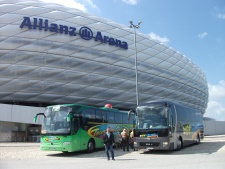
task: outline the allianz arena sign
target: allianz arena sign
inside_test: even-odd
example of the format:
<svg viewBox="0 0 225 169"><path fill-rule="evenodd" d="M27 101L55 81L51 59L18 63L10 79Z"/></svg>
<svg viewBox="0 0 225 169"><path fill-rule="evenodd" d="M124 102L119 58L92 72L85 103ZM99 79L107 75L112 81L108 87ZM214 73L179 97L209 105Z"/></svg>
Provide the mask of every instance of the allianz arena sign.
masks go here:
<svg viewBox="0 0 225 169"><path fill-rule="evenodd" d="M76 27L72 27L64 25L59 25L55 23L53 23L49 24L47 19L38 18L34 18L32 19L29 17L24 17L24 18L20 26L20 28L28 27L30 29L35 29L47 31L64 34L72 36L76 36ZM94 39L95 41L99 41L102 43L107 43L110 45L114 46L127 50L128 48L128 43L114 38L113 37L103 36L101 32L99 31L98 30L95 36L94 35L91 29L87 27L81 27L79 30L79 34L81 38L85 40L89 40Z"/></svg>

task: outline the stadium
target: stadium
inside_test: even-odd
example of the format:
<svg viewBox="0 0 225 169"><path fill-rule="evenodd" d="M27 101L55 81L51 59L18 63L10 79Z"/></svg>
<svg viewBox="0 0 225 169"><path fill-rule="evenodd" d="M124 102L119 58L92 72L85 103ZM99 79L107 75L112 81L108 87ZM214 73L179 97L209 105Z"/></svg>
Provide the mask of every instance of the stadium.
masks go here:
<svg viewBox="0 0 225 169"><path fill-rule="evenodd" d="M136 47L135 49L134 30L124 25L117 24L110 20L101 18L88 13L83 12L77 9L64 7L59 5L46 3L40 1L8 0L1 0L0 5L0 102L1 111L0 123L2 123L2 132L9 133L5 126L16 131L22 131L26 130L32 122L33 115L38 112L43 110L45 106L54 104L73 103L77 103L101 107L108 103L119 109L126 110L135 108L136 104L136 92L135 59L137 53L137 60L139 103L145 102L158 99L168 99L196 109L204 114L207 107L208 99L208 89L206 77L202 70L188 58L169 47L163 44L147 35L137 32L136 37Z"/></svg>

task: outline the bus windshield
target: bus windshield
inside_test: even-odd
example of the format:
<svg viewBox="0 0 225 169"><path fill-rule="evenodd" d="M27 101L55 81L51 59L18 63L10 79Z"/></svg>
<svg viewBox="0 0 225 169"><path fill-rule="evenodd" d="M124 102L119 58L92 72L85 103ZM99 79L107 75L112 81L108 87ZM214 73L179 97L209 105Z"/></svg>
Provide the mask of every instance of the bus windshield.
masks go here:
<svg viewBox="0 0 225 169"><path fill-rule="evenodd" d="M41 134L69 134L70 132L70 122L67 122L67 117L68 113L70 113L72 109L72 107L54 106L52 107L48 107L46 108L44 113L46 117L43 119L42 126Z"/></svg>
<svg viewBox="0 0 225 169"><path fill-rule="evenodd" d="M139 129L154 129L167 128L168 121L167 118L167 112L164 106L160 104L161 105L151 105L141 106L137 107L137 110L136 110L138 117L136 121L136 127Z"/></svg>

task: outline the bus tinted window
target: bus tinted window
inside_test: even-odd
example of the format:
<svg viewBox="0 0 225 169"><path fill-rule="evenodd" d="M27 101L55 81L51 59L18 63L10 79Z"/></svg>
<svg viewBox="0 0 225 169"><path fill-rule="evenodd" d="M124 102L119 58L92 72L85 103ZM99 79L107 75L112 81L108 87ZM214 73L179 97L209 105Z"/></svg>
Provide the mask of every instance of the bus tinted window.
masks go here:
<svg viewBox="0 0 225 169"><path fill-rule="evenodd" d="M181 107L176 106L177 117L178 121L184 121L185 119L185 114L183 108Z"/></svg>
<svg viewBox="0 0 225 169"><path fill-rule="evenodd" d="M122 114L118 113L115 113L115 123L122 123Z"/></svg>
<svg viewBox="0 0 225 169"><path fill-rule="evenodd" d="M134 120L134 114L132 114L131 113L130 118L128 122L129 124L133 124Z"/></svg>
<svg viewBox="0 0 225 169"><path fill-rule="evenodd" d="M107 111L103 111L103 122L106 123L108 122L107 117Z"/></svg>
<svg viewBox="0 0 225 169"><path fill-rule="evenodd" d="M83 114L83 118L84 124L88 123L89 122L94 122L95 120L95 110L90 108L89 109L85 109L82 113Z"/></svg>
<svg viewBox="0 0 225 169"><path fill-rule="evenodd" d="M123 122L124 124L128 124L128 118L127 114L123 114L122 117L123 115Z"/></svg>
<svg viewBox="0 0 225 169"><path fill-rule="evenodd" d="M100 110L96 110L95 113L96 117L95 115L95 122L103 122L102 111Z"/></svg>
<svg viewBox="0 0 225 169"><path fill-rule="evenodd" d="M107 117L108 123L114 123L114 112L112 112L108 111L107 113Z"/></svg>

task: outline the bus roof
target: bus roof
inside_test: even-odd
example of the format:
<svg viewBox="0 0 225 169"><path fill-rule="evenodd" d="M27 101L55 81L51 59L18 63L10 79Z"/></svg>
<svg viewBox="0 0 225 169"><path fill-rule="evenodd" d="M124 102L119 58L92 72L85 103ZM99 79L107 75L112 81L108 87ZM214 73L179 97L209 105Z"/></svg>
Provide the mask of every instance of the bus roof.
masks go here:
<svg viewBox="0 0 225 169"><path fill-rule="evenodd" d="M197 110L191 107L184 106L184 105L178 102L176 102L169 100L165 100L161 99L163 100L153 100L148 102L142 103L138 106L143 106L153 104L151 103L165 104L174 104L174 105L183 107L195 110Z"/></svg>
<svg viewBox="0 0 225 169"><path fill-rule="evenodd" d="M113 111L117 111L124 112L119 110L119 109L112 108L100 107L91 106L82 104L74 103L70 103L72 104L65 104L51 105L46 107L62 106L68 107L69 106L76 106L87 107L99 109Z"/></svg>

